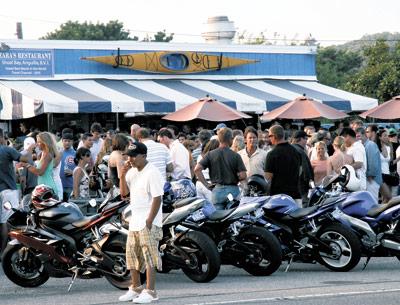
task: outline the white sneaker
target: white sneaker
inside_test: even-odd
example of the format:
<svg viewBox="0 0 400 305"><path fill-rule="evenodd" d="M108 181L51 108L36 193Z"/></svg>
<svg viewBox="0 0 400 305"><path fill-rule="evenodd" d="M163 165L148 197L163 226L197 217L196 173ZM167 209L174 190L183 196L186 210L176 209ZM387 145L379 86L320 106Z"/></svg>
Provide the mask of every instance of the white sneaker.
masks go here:
<svg viewBox="0 0 400 305"><path fill-rule="evenodd" d="M140 295L139 294L139 293L135 291L130 287L129 287L128 291L123 295L119 297L119 301L123 302L127 301L131 301Z"/></svg>
<svg viewBox="0 0 400 305"><path fill-rule="evenodd" d="M149 291L145 289L145 290L142 291L139 296L137 296L134 300L133 298L133 303L140 304L145 304L150 303L159 299L156 293L157 292Z"/></svg>

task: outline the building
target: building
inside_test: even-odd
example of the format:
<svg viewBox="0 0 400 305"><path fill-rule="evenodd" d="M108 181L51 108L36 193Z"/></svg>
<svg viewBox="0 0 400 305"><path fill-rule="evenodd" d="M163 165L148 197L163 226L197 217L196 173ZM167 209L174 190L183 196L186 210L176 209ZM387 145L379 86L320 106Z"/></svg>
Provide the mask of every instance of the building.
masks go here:
<svg viewBox="0 0 400 305"><path fill-rule="evenodd" d="M123 121L124 116L155 115L159 119L162 114L172 112L207 95L212 97L244 112L260 114L265 111L269 111L303 94L343 111L347 112L367 110L377 105L377 100L357 95L320 84L316 77L316 47L306 46L278 46L219 44L147 43L131 41L55 41L3 40L0 52L0 120L10 128L11 120L29 119L35 124L44 124L47 120L47 128L56 129L64 125L75 125L87 128L92 120L99 120L104 124L114 128ZM108 64L100 62L99 56L108 56ZM128 69L130 64L136 69ZM238 61L242 64L234 66Z"/></svg>

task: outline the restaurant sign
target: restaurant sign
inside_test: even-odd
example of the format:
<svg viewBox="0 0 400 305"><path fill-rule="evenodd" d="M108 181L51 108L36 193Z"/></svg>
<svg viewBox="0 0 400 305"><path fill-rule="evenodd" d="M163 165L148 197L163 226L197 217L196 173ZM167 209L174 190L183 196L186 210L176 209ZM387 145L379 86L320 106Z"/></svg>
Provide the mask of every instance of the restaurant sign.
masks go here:
<svg viewBox="0 0 400 305"><path fill-rule="evenodd" d="M54 54L53 50L23 49L11 49L7 51L0 51L0 77L50 77L54 75Z"/></svg>

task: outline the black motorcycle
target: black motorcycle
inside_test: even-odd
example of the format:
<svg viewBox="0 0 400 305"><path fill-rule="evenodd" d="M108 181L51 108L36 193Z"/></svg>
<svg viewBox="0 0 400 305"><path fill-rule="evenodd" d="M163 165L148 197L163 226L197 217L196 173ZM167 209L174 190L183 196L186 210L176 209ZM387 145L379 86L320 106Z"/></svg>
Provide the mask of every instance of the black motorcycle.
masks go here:
<svg viewBox="0 0 400 305"><path fill-rule="evenodd" d="M280 243L274 235L263 227L256 225L256 218L250 216L250 213L261 212L260 207L260 203L257 198L249 198L250 202L242 202L239 206L233 207L238 203L231 200L229 204L234 208L223 210L217 210L207 217L196 217L196 214L184 221L181 226L205 233L213 239L217 246L221 259L222 264L234 265L245 270L252 275L257 276L265 276L270 275L278 269L282 261L282 255Z"/></svg>
<svg viewBox="0 0 400 305"><path fill-rule="evenodd" d="M24 213L20 211L15 213L11 221L16 227L8 234L12 238L2 256L2 264L5 275L16 284L23 287L36 287L42 285L51 277L72 277L69 289L70 289L76 277L87 279L105 277L114 286L120 289L127 289L130 284L130 274L126 267L125 253L126 249L126 235L120 233L119 223L115 220L127 205L127 201L105 202L101 212L86 218L76 204L57 201L50 198L40 204L32 205L30 211Z"/></svg>

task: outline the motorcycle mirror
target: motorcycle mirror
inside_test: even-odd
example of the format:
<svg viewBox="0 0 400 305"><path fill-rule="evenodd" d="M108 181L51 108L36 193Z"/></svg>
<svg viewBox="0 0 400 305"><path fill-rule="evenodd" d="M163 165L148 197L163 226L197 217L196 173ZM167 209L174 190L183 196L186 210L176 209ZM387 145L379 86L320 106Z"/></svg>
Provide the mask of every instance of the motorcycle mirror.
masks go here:
<svg viewBox="0 0 400 305"><path fill-rule="evenodd" d="M97 205L97 203L95 199L90 199L89 201L89 205L92 207L96 207Z"/></svg>
<svg viewBox="0 0 400 305"><path fill-rule="evenodd" d="M227 195L227 197L229 201L233 201L234 199L233 195L230 193Z"/></svg>
<svg viewBox="0 0 400 305"><path fill-rule="evenodd" d="M316 186L314 181L312 180L310 180L309 185L311 189L315 188Z"/></svg>
<svg viewBox="0 0 400 305"><path fill-rule="evenodd" d="M3 205L3 207L7 210L11 210L12 208L12 206L10 202L8 201L6 201Z"/></svg>

